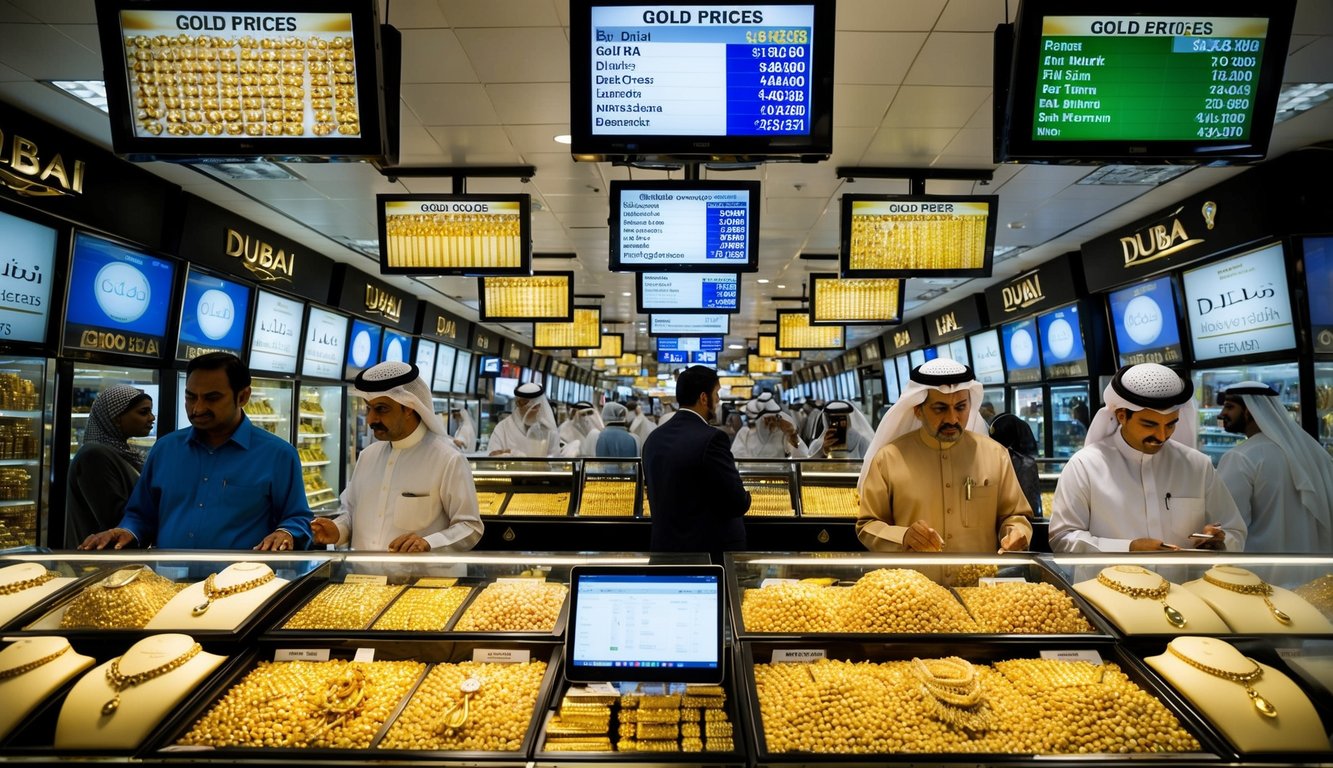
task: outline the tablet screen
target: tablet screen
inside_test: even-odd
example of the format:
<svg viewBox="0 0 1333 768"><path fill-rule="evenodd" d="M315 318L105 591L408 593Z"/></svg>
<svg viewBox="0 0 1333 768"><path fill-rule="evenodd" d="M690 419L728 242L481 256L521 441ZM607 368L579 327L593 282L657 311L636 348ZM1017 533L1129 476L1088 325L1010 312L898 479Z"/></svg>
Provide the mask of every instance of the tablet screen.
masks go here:
<svg viewBox="0 0 1333 768"><path fill-rule="evenodd" d="M628 681L720 683L723 677L723 567L715 565L670 566L646 565L642 566L577 566L571 569L571 610L566 632L565 677L574 682Z"/></svg>

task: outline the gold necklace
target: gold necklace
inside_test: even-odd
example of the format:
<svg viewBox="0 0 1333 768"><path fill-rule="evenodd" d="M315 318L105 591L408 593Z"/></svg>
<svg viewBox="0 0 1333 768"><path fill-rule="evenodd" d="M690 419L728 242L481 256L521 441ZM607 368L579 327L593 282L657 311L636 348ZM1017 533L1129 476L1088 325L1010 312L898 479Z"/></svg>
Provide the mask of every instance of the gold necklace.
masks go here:
<svg viewBox="0 0 1333 768"><path fill-rule="evenodd" d="M1166 602L1166 597L1170 590L1171 585L1169 581L1159 576L1161 583L1153 588L1133 587L1116 581L1108 576L1102 570L1097 577L1097 581L1103 585L1115 591L1135 599L1147 598L1159 601L1170 624L1178 628L1183 628L1187 622L1183 614Z"/></svg>
<svg viewBox="0 0 1333 768"><path fill-rule="evenodd" d="M1292 621L1291 617L1273 604L1271 598L1273 587L1262 580L1257 584L1239 584L1227 582L1210 575L1210 572L1204 572L1203 578L1205 582L1226 590L1240 594L1261 596L1270 612L1276 620L1285 625L1290 625Z"/></svg>
<svg viewBox="0 0 1333 768"><path fill-rule="evenodd" d="M935 717L945 723L970 731L982 731L990 729L994 723L988 704L983 698L983 691L974 666L959 656L928 660L913 657L911 672L920 683L926 701L932 702Z"/></svg>
<svg viewBox="0 0 1333 768"><path fill-rule="evenodd" d="M42 574L32 578L6 584L0 585L0 595L8 595L17 593L43 584L53 579L58 575L57 572L47 570Z"/></svg>
<svg viewBox="0 0 1333 768"><path fill-rule="evenodd" d="M106 669L107 681L115 691L115 695L102 706L103 716L111 716L118 708L122 691L172 671L182 666L201 651L201 644L195 643L185 653L157 667L131 675L124 675L118 667L123 656L116 658Z"/></svg>
<svg viewBox="0 0 1333 768"><path fill-rule="evenodd" d="M213 601L256 588L274 579L276 574L270 570L266 575L228 587L216 588L216 574L210 574L205 580L203 587L206 598L205 602L193 607L191 611L191 616L200 616L207 612Z"/></svg>
<svg viewBox="0 0 1333 768"><path fill-rule="evenodd" d="M1269 718L1276 718L1278 713L1274 705L1252 688L1252 683L1260 679L1263 674L1263 670L1259 663L1248 657L1244 657L1254 665L1254 670L1244 673L1235 673L1209 666L1188 657L1168 643L1167 649L1170 653L1188 665L1213 676L1234 682L1243 686L1253 705L1260 714Z"/></svg>
<svg viewBox="0 0 1333 768"><path fill-rule="evenodd" d="M17 666L8 669L0 670L0 681L6 680L17 677L44 665L56 659L69 650L71 646L65 645L59 650L51 654Z"/></svg>

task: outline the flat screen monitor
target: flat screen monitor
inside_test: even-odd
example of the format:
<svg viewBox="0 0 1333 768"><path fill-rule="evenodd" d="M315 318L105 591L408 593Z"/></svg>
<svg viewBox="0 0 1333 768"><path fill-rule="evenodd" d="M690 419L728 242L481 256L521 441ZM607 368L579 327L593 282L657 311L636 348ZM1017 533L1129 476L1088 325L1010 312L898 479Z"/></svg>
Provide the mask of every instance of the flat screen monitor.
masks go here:
<svg viewBox="0 0 1333 768"><path fill-rule="evenodd" d="M237 282L217 277L189 268L182 305L176 358L180 360L189 360L206 353L222 351L240 355L244 348L246 325L250 310L249 303L250 287Z"/></svg>
<svg viewBox="0 0 1333 768"><path fill-rule="evenodd" d="M1001 335L1008 383L1027 383L1036 382L1041 379L1041 361L1036 322L1032 317L1001 325Z"/></svg>
<svg viewBox="0 0 1333 768"><path fill-rule="evenodd" d="M991 276L999 196L977 195L968 196L844 194L841 201L841 222L840 273L842 277L921 277L925 276L986 277Z"/></svg>
<svg viewBox="0 0 1333 768"><path fill-rule="evenodd" d="M656 273L638 273L637 300L637 311L642 314L657 312L686 313L738 313L740 296L740 274L678 273L674 272Z"/></svg>
<svg viewBox="0 0 1333 768"><path fill-rule="evenodd" d="M611 212L609 266L612 271L755 272L758 268L760 196L760 183L756 181L736 181L664 180L630 181L612 180L609 187Z"/></svg>
<svg viewBox="0 0 1333 768"><path fill-rule="evenodd" d="M1111 292L1108 296L1112 334L1119 366L1151 362L1171 366L1180 365L1185 361L1181 341L1178 306L1173 278L1165 275Z"/></svg>
<svg viewBox="0 0 1333 768"><path fill-rule="evenodd" d="M700 337L659 337L656 342L656 348L660 351L712 351L717 352L723 349L724 336L702 336Z"/></svg>
<svg viewBox="0 0 1333 768"><path fill-rule="evenodd" d="M729 314L666 314L654 313L649 316L649 336L724 336L729 333Z"/></svg>
<svg viewBox="0 0 1333 768"><path fill-rule="evenodd" d="M571 0L569 7L572 153L577 160L647 159L660 157L729 160L798 157L812 162L827 159L832 148L835 3L831 0L775 0L748 6L669 0L651 4L618 0Z"/></svg>
<svg viewBox="0 0 1333 768"><path fill-rule="evenodd" d="M616 565L594 566L577 565L571 568L569 613L565 642L565 678L574 683L629 681L720 684L725 673L723 612L725 607L724 572L721 565Z"/></svg>
<svg viewBox="0 0 1333 768"><path fill-rule="evenodd" d="M523 276L496 276L479 278L479 308L481 320L485 322L569 322L573 320L574 308L574 273L570 271L538 272Z"/></svg>
<svg viewBox="0 0 1333 768"><path fill-rule="evenodd" d="M475 391L475 386L477 374L473 366L473 353L463 350L458 350L456 357L453 376L452 391L459 394L471 394Z"/></svg>
<svg viewBox="0 0 1333 768"><path fill-rule="evenodd" d="M810 324L808 311L802 310L778 310L777 315L777 348L785 350L842 350L845 344L845 329L841 326L832 326L828 325L816 326Z"/></svg>
<svg viewBox="0 0 1333 768"><path fill-rule="evenodd" d="M905 353L894 357L895 366L897 370L900 383L903 388L906 388L910 382L910 372L913 366L910 355Z"/></svg>
<svg viewBox="0 0 1333 768"><path fill-rule="evenodd" d="M348 328L348 316L311 306L308 312L303 346L301 376L306 377L333 380L341 379L345 363L345 351Z"/></svg>
<svg viewBox="0 0 1333 768"><path fill-rule="evenodd" d="M950 342L942 348L946 350L949 358L966 365L970 365L969 355L967 342L963 337Z"/></svg>
<svg viewBox="0 0 1333 768"><path fill-rule="evenodd" d="M445 393L453 391L453 377L457 352L455 348L445 344L437 344L434 374L431 380L431 388L434 393Z"/></svg>
<svg viewBox="0 0 1333 768"><path fill-rule="evenodd" d="M891 404L896 402L901 397L901 389L896 368L896 364L891 360L882 360L881 362L885 386L885 393L886 403Z"/></svg>
<svg viewBox="0 0 1333 768"><path fill-rule="evenodd" d="M481 355L478 360L477 378L495 378L500 376L503 362L498 356Z"/></svg>
<svg viewBox="0 0 1333 768"><path fill-rule="evenodd" d="M304 313L304 303L262 289L257 291L255 312L251 335L249 364L252 369L290 375L296 373L301 336L300 331Z"/></svg>
<svg viewBox="0 0 1333 768"><path fill-rule="evenodd" d="M1309 237L1302 240L1307 292L1311 329L1315 353L1333 353L1333 237Z"/></svg>
<svg viewBox="0 0 1333 768"><path fill-rule="evenodd" d="M760 357L783 359L797 359L801 356L799 351L791 351L781 350L777 348L777 334L758 334L757 352Z"/></svg>
<svg viewBox="0 0 1333 768"><path fill-rule="evenodd" d="M106 239L80 232L75 234L70 268L66 316L63 334L63 347L70 349L158 358L162 357L173 293L176 270L175 262L153 256Z"/></svg>
<svg viewBox="0 0 1333 768"><path fill-rule="evenodd" d="M989 329L967 337L975 378L983 384L1004 384L1005 379L999 333L998 329Z"/></svg>
<svg viewBox="0 0 1333 768"><path fill-rule="evenodd" d="M624 333L602 333L600 337L600 343L597 349L575 350L575 356L579 358L593 358L606 359L619 357L623 352ZM556 375L565 376L564 370L568 365L556 361L562 369Z"/></svg>
<svg viewBox="0 0 1333 768"><path fill-rule="evenodd" d="M343 377L349 381L363 370L376 364L380 359L380 345L384 327L353 317L350 328L345 368Z"/></svg>
<svg viewBox="0 0 1333 768"><path fill-rule="evenodd" d="M1194 360L1206 360L1284 352L1296 349L1296 336L1287 278L1283 245L1275 244L1185 271L1183 279Z"/></svg>
<svg viewBox="0 0 1333 768"><path fill-rule="evenodd" d="M413 359L421 377L428 385L433 383L435 363L438 353L439 343L419 337L416 341L416 350Z"/></svg>
<svg viewBox="0 0 1333 768"><path fill-rule="evenodd" d="M811 323L815 325L841 324L850 325L886 325L900 322L902 318L905 280L890 278L852 278L844 279L833 273L811 273L810 278L810 309Z"/></svg>
<svg viewBox="0 0 1333 768"><path fill-rule="evenodd" d="M1263 158L1267 152L1292 29L1295 0L1255 3L1248 0L1224 0L1203 4L1181 0L1094 0L1022 0L1014 25L997 28L994 94L995 161L999 162L1110 163L1252 162Z"/></svg>
<svg viewBox="0 0 1333 768"><path fill-rule="evenodd" d="M198 158L335 157L382 160L388 152L378 4L369 0L329 0L313 5L302 0L101 0L95 3L114 151L135 160Z"/></svg>
<svg viewBox="0 0 1333 768"><path fill-rule="evenodd" d="M1042 348L1043 378L1050 379L1071 378L1088 375L1088 368L1082 330L1077 304L1073 304L1038 315L1038 333Z"/></svg>
<svg viewBox="0 0 1333 768"><path fill-rule="evenodd" d="M379 354L377 362L407 362L411 351L411 337L399 331L386 327L383 330Z"/></svg>
<svg viewBox="0 0 1333 768"><path fill-rule="evenodd" d="M52 281L57 235L53 228L0 212L0 242L4 242L5 266L0 272L0 338L7 342L22 342L41 343L46 340L52 292Z"/></svg>
<svg viewBox="0 0 1333 768"><path fill-rule="evenodd" d="M600 348L602 340L601 306L575 307L573 321L554 323L539 322L533 324L533 349L572 349L595 350ZM532 366L540 368L539 363Z"/></svg>
<svg viewBox="0 0 1333 768"><path fill-rule="evenodd" d="M381 194L376 196L380 245L380 270L382 274L431 275L524 275L531 273L531 202L528 194L415 194L407 195Z"/></svg>
<svg viewBox="0 0 1333 768"><path fill-rule="evenodd" d="M711 351L659 350L656 354L657 363L679 365L688 365L699 364L716 366L719 352Z"/></svg>

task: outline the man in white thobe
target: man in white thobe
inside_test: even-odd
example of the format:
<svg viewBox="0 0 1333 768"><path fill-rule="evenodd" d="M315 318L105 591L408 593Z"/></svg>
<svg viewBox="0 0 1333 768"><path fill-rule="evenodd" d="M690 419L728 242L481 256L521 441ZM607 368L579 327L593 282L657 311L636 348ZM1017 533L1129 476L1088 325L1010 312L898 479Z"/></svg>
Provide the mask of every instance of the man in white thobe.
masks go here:
<svg viewBox="0 0 1333 768"><path fill-rule="evenodd" d="M1192 383L1171 369L1153 362L1120 368L1102 394L1105 405L1096 414L1087 433L1084 448L1075 453L1058 476L1048 536L1055 552L1111 552L1201 549L1244 551L1247 530L1236 506L1208 457L1192 447L1196 417Z"/></svg>
<svg viewBox="0 0 1333 768"><path fill-rule="evenodd" d="M560 426L559 433L565 444L564 454L568 456L594 456L596 440L605 427L600 417L592 404L585 401L574 403L570 419Z"/></svg>
<svg viewBox="0 0 1333 768"><path fill-rule="evenodd" d="M490 436L488 446L489 456L539 457L562 456L565 444L558 433L554 414L545 395L543 386L533 383L524 383L515 388L514 411L499 422Z"/></svg>
<svg viewBox="0 0 1333 768"><path fill-rule="evenodd" d="M809 448L798 438L792 417L784 412L774 399L758 402L758 418L743 440L739 438L730 446L734 457L740 459L779 459L788 457L805 458Z"/></svg>
<svg viewBox="0 0 1333 768"><path fill-rule="evenodd" d="M311 526L316 545L350 545L351 549L401 552L464 551L472 549L484 533L469 463L453 444L441 419L433 412L430 390L414 364L393 361L381 363L359 373L349 394L367 400L367 424L378 440L361 452L341 500L340 514L334 519L316 517Z"/></svg>
<svg viewBox="0 0 1333 768"><path fill-rule="evenodd" d="M1219 397L1220 421L1226 432L1246 435L1248 439L1225 452L1217 469L1248 528L1245 551L1266 553L1333 552L1333 457L1291 417L1281 403L1278 392L1262 382L1246 381L1225 388Z"/></svg>
<svg viewBox="0 0 1333 768"><path fill-rule="evenodd" d="M819 420L821 438L809 446L809 457L814 458L822 457L856 459L864 459L874 435L874 430L864 415L848 401L836 400L829 402L821 411L809 417Z"/></svg>

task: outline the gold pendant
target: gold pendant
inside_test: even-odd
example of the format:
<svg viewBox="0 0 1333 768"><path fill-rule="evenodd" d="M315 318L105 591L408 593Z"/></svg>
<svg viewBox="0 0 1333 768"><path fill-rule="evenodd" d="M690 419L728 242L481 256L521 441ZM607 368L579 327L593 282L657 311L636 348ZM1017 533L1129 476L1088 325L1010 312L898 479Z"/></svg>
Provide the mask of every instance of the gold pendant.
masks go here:
<svg viewBox="0 0 1333 768"><path fill-rule="evenodd" d="M200 616L207 612L211 605L211 600L206 600L205 602L193 607L191 611L191 616Z"/></svg>
<svg viewBox="0 0 1333 768"><path fill-rule="evenodd" d="M1177 610L1168 604L1163 603L1163 610L1170 624L1178 628L1183 628L1187 622L1184 616Z"/></svg>
<svg viewBox="0 0 1333 768"><path fill-rule="evenodd" d="M1266 597L1265 601L1272 614L1275 619L1284 625L1289 625L1293 622L1290 616L1271 603Z"/></svg>
<svg viewBox="0 0 1333 768"><path fill-rule="evenodd" d="M101 709L103 716L110 716L118 709L120 701L120 696L118 692L114 697L106 702Z"/></svg>
<svg viewBox="0 0 1333 768"><path fill-rule="evenodd" d="M1276 718L1278 714L1275 706L1261 695L1252 689L1248 689L1247 692L1251 699L1253 704L1260 714L1269 718Z"/></svg>

